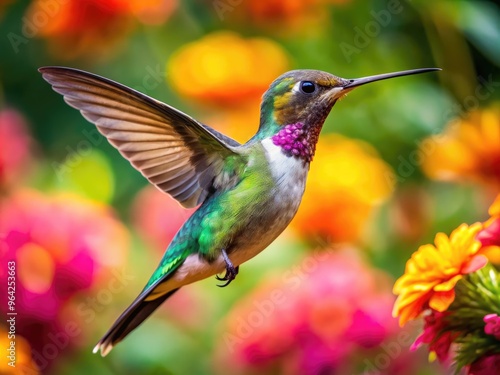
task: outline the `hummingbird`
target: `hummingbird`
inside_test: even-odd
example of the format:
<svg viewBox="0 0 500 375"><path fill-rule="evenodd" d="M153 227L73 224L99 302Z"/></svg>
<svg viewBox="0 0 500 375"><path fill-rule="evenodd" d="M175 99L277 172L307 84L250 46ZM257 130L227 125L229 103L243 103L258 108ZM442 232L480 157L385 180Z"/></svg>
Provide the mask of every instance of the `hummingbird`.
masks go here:
<svg viewBox="0 0 500 375"><path fill-rule="evenodd" d="M173 238L158 266L140 294L115 322L94 348L93 352L106 356L115 345L136 328L181 287L214 275L225 287L236 278L240 265L257 255L276 239L296 214L304 192L308 172L323 123L336 102L356 87L384 79L441 70L437 68L416 69L352 79L345 79L319 70L295 70L284 73L276 79L262 97L259 129L248 142L242 144L170 106L117 82L77 69L62 67L43 67L38 70L54 90L63 96L66 103L80 111L136 169L160 190L170 195L186 208L198 207Z"/></svg>

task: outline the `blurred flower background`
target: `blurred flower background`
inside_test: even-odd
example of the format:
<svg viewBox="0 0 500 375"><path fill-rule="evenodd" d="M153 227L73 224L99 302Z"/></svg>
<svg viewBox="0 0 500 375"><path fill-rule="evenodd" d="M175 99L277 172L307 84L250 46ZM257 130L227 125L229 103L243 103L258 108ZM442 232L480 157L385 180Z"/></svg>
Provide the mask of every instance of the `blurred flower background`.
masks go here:
<svg viewBox="0 0 500 375"><path fill-rule="evenodd" d="M499 248L500 208L492 204L500 188L500 5L498 1L352 0L146 0L13 0L0 2L0 298L2 353L9 353L8 262L16 262L15 369L3 354L0 374L371 374L454 374L448 350L460 331L433 340L446 319L457 319L469 301L460 297L470 285L493 285L488 279L500 262ZM258 128L260 98L272 80L285 71L300 68L320 69L348 78L421 67L441 67L442 72L381 82L356 90L335 106L323 129L300 210L289 228L264 252L243 266L235 282L225 289L216 288L213 278L182 289L105 359L90 353L95 343L144 286L173 235L191 213L152 187L73 109L42 80L36 68L48 65L71 66L103 75L170 104L244 143ZM456 229L474 231L474 221L484 225L477 236L482 248L464 246L463 260L469 267L431 285L441 292L417 293L417 306L405 286L428 281L405 271L405 266L420 245L432 243L437 232L462 239ZM500 310L482 314L475 334L493 347L500 345ZM431 300L432 313L401 328L392 314L394 281L404 274L394 291L407 297L405 320L418 316ZM467 371L483 375L499 361L498 349L476 361ZM426 349L412 350L424 342L440 361L428 362ZM420 260L431 259L432 245L425 245ZM440 249L449 237L438 234L435 246ZM446 260L435 260L436 267L446 274ZM456 284L457 299L450 298ZM479 262L484 254L490 263Z"/></svg>

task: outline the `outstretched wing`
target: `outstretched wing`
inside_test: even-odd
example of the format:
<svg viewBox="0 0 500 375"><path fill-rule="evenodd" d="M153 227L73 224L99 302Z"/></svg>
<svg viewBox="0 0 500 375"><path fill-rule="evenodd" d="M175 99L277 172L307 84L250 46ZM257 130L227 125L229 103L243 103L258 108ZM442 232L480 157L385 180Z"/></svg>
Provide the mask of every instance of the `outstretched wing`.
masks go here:
<svg viewBox="0 0 500 375"><path fill-rule="evenodd" d="M79 110L86 119L96 125L98 129L123 156L153 184L176 199L185 207L194 207L204 201L212 187L213 180L222 171L224 159L236 154L239 143L202 124L178 110L141 93L118 83L90 73L70 68L58 67L44 67L39 69L46 81L50 83L55 91L63 95L66 102L71 106Z"/></svg>

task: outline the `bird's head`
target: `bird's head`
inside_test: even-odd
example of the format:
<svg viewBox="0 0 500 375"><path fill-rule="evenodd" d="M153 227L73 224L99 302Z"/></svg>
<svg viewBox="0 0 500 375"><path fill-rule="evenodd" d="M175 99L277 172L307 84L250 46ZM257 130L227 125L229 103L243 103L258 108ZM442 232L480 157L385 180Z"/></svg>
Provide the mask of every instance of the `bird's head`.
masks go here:
<svg viewBox="0 0 500 375"><path fill-rule="evenodd" d="M304 151L305 159L311 159L320 131L325 120L336 101L358 86L384 79L439 70L438 68L425 68L377 75L354 79L345 79L326 72L315 70L295 70L287 72L276 79L264 95L261 107L261 113L260 126L258 134L260 138L272 137L276 144L289 148L294 149L294 145L287 145L292 142L290 132L300 135L299 141L312 150ZM294 154L303 154L298 150L294 150ZM292 141L297 144L297 139Z"/></svg>

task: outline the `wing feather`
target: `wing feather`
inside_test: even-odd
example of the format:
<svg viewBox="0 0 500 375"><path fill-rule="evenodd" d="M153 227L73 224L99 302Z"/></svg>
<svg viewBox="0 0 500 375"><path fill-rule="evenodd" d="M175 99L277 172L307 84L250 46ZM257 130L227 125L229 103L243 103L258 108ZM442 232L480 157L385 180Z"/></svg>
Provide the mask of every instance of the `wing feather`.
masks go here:
<svg viewBox="0 0 500 375"><path fill-rule="evenodd" d="M213 181L221 172L226 158L230 156L243 157L238 151L239 143L225 136L172 107L118 83L90 73L70 68L56 67L39 68L44 79L50 83L55 91L63 95L65 101L71 106L78 109L87 120L95 124L97 128L122 155L153 184L175 198L185 207L193 207L203 202L213 187Z"/></svg>

